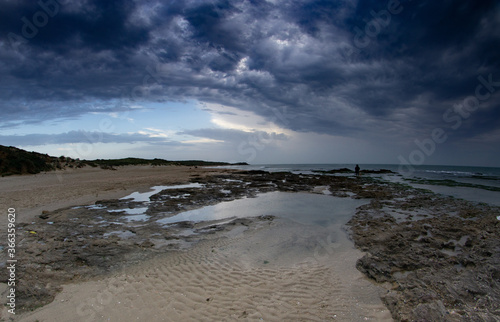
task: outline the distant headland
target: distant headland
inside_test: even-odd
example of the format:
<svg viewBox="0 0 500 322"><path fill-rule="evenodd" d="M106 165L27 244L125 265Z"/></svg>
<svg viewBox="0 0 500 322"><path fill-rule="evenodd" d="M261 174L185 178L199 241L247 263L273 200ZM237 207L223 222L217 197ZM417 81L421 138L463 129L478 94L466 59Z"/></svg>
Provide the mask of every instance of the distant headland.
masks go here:
<svg viewBox="0 0 500 322"><path fill-rule="evenodd" d="M233 163L196 160L187 160L177 161L161 159L157 158L151 159L134 158L110 159L82 160L63 156L57 157L35 152L31 152L11 146L8 147L0 145L0 176L31 174L36 174L42 172L60 170L71 168L81 168L86 166L97 167L112 170L119 166L134 165L141 165L164 166L174 165L181 166L213 166L236 165L247 165L247 162Z"/></svg>

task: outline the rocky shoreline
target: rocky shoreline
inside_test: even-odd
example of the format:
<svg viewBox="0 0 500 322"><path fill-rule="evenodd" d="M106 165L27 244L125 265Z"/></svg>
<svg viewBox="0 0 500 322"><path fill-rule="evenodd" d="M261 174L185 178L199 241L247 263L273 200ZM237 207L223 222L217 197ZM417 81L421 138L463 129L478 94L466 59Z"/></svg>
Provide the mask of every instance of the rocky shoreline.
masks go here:
<svg viewBox="0 0 500 322"><path fill-rule="evenodd" d="M498 208L439 196L430 192L404 185L385 182L375 177L354 177L323 175L302 175L285 172L241 171L205 177L193 176L190 181L203 186L161 190L146 201L130 199L101 200L91 206L73 207L42 213L33 223L20 225L18 248L19 269L18 304L19 310L32 310L51 302L64 283L77 282L112 273L121 268L170 251L176 251L206 238L218 238L238 227L253 229L274 219L268 216L200 223L184 222L173 225L163 225L160 220L187 210L245 197L254 197L259 193L275 191L292 192L315 192L317 187L325 187L336 197L371 199L371 203L360 208L348 224L350 234L356 246L367 254L357 262L357 269L389 289L383 300L396 320L477 320L494 321L499 319L500 241L500 222L496 218L500 213ZM145 209L138 218L131 215L135 210ZM1 275L3 283L7 277Z"/></svg>
<svg viewBox="0 0 500 322"><path fill-rule="evenodd" d="M356 246L368 253L357 262L357 268L366 275L379 283L383 283L388 288L388 292L382 299L391 312L395 320L402 321L500 321L500 221L496 219L500 213L499 208L438 195L425 191L409 188L402 189L393 185L388 185L385 190L393 195L384 198L372 200L371 204L360 207L354 217L349 221L350 231Z"/></svg>

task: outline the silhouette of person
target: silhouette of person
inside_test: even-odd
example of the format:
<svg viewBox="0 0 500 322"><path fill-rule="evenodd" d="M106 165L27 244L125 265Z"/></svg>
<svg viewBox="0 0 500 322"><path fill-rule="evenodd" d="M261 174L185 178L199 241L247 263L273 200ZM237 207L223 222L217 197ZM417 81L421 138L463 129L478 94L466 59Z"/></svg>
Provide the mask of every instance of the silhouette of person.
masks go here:
<svg viewBox="0 0 500 322"><path fill-rule="evenodd" d="M355 175L358 176L359 176L360 172L360 168L358 164L357 164L355 168Z"/></svg>

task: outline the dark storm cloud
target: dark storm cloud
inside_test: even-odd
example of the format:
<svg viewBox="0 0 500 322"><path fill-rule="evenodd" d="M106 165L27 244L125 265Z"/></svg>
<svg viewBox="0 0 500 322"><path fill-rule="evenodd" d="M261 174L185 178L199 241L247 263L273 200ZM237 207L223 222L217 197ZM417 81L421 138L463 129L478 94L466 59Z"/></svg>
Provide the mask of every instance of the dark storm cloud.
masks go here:
<svg viewBox="0 0 500 322"><path fill-rule="evenodd" d="M3 1L0 16L0 90L2 122L9 124L76 116L101 109L107 112L126 110L128 105L140 100L166 101L193 98L201 101L228 105L252 111L284 127L298 131L351 136L392 136L394 128L406 129L409 140L426 134L435 127L450 127L456 123L443 121L443 113L476 92L479 75L500 82L500 15L498 1L337 1L315 0L276 1L152 1L63 1L47 0L41 2L58 12L52 16L48 12L46 25L38 21L37 36L23 38L23 27L26 20L32 23L37 12L46 12L39 4L29 1ZM500 97L492 92L490 97L455 130L457 139L486 133L500 126Z"/></svg>
<svg viewBox="0 0 500 322"><path fill-rule="evenodd" d="M145 26L140 26L129 21L137 6L132 0L116 1L94 0L79 1L59 0L43 0L38 2L28 1L2 1L2 10L0 14L0 27L4 36L10 34L9 40L12 44L13 33L27 41L34 50L44 50L66 53L75 50L74 46L80 46L95 52L105 50L114 50L119 51L136 48L141 44L147 43L149 29Z"/></svg>

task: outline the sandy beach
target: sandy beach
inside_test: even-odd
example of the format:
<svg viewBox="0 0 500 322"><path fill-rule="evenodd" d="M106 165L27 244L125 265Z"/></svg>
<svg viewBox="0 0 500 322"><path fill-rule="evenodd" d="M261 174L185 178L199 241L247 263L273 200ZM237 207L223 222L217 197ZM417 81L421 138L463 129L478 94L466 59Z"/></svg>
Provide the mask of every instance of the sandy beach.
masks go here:
<svg viewBox="0 0 500 322"><path fill-rule="evenodd" d="M357 320L390 321L390 314L379 299L380 290L352 267L362 253L351 248L336 251L335 261L327 255L318 260L307 258L306 252L275 256L277 248L281 249L304 231L293 225L283 225L268 227L264 226L236 238L218 238L201 243L186 251L169 253L141 263L127 267L111 276L82 283L65 285L52 303L33 312L23 315L20 321L230 321L238 320L249 321L323 321L328 320L351 321ZM264 264L263 258L272 258L273 264ZM286 231L287 235L275 234L279 230ZM263 243L271 246L262 248Z"/></svg>
<svg viewBox="0 0 500 322"><path fill-rule="evenodd" d="M121 167L114 171L89 168L28 176L4 177L0 182L3 208L16 208L17 218L17 311L15 320L24 321L195 321L233 320L296 321L335 321L448 320L452 321L494 319L497 314L498 282L500 210L496 207L439 195L429 191L369 176L360 177L256 171L240 171L209 168L170 167L141 167ZM5 306L1 318L13 319ZM6 297L8 293L5 282L2 286L2 296ZM4 268L2 280L7 281Z"/></svg>
<svg viewBox="0 0 500 322"><path fill-rule="evenodd" d="M191 177L227 172L228 170L198 167L174 166L123 166L113 170L105 170L98 168L87 167L80 169L69 169L42 173L34 175L0 177L0 204L4 210L10 207L16 208L18 213L17 222L27 222L44 210L50 211L70 206L92 204L97 200L119 198L136 191L146 191L151 187L157 185L165 185L188 182Z"/></svg>
<svg viewBox="0 0 500 322"><path fill-rule="evenodd" d="M365 319L380 321L392 320L390 314L379 298L383 290L354 269L356 261L363 255L353 245L338 225L324 230L318 240L318 230L290 221L270 220L248 220L237 226L230 226L215 234L206 234L189 248L156 253L152 256L135 255L133 259L123 260L119 267L110 272L81 276L77 273L68 278L60 278L65 270L49 265L39 278L50 284L41 287L48 292L55 292L55 299L43 307L16 315L15 321L134 321L140 320L161 321L265 320L270 321L295 320L334 320L347 321ZM133 192L147 192L152 186L183 184L212 175L232 172L227 170L204 168L131 166L119 168L115 171L90 168L47 173L29 176L15 176L2 178L0 188L3 208L14 207L17 213L17 223L30 225L24 230L35 229L40 238L49 231L41 231L63 224L62 214L57 218L58 208L68 212L73 206L90 205L100 200L121 198ZM36 257L49 251L26 238L17 247L26 247L28 253ZM338 238L332 245L336 256L329 256L317 242L331 242L332 229L336 230ZM51 213L54 225L37 226L29 224L43 221L38 216ZM5 307L2 313L2 319L12 318ZM44 244L57 237L57 233L39 242ZM51 287L51 283L64 282L63 288ZM5 283L2 294L7 294ZM62 248L61 243L51 246ZM92 227L85 234L91 234ZM51 262L56 257L48 257Z"/></svg>

